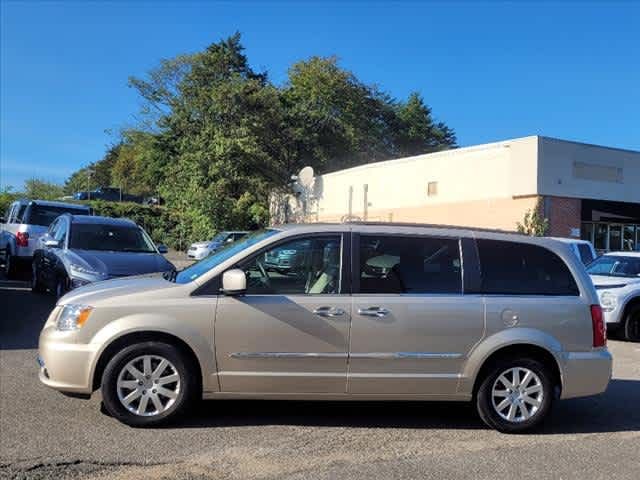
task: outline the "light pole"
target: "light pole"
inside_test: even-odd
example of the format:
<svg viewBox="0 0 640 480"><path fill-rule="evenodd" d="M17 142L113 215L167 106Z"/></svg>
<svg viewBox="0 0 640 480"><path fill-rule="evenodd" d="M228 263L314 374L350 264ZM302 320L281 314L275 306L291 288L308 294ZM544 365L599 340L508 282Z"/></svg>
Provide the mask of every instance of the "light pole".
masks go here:
<svg viewBox="0 0 640 480"><path fill-rule="evenodd" d="M94 172L90 169L87 169L87 200L89 201L91 200L90 195L91 190L90 189L90 182L91 176Z"/></svg>

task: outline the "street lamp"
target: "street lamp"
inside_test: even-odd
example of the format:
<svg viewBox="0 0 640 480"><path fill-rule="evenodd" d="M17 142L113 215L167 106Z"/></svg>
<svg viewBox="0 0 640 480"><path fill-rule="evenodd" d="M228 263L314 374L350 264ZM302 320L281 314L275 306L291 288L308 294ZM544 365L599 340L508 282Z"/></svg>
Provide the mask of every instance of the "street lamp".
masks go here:
<svg viewBox="0 0 640 480"><path fill-rule="evenodd" d="M90 195L91 190L90 189L90 184L91 174L92 176L95 172L93 170L89 169L87 169L87 200L89 201L91 200Z"/></svg>

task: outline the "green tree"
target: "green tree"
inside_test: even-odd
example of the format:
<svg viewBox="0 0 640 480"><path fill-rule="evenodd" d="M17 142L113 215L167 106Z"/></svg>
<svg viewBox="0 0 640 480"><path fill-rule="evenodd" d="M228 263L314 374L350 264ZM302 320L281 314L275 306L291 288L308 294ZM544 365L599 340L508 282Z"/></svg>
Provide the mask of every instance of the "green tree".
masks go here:
<svg viewBox="0 0 640 480"><path fill-rule="evenodd" d="M120 146L119 143L108 148L103 158L84 167L75 172L69 177L65 183L64 188L65 193L71 195L79 191L87 191L87 189L94 190L99 187L106 187L111 186L111 170L118 157Z"/></svg>
<svg viewBox="0 0 640 480"><path fill-rule="evenodd" d="M28 198L46 200L54 200L58 199L64 195L64 189L62 186L55 183L38 178L31 178L24 181L24 195Z"/></svg>
<svg viewBox="0 0 640 480"><path fill-rule="evenodd" d="M549 220L542 215L542 204L539 198L535 208L527 210L524 215L523 222L517 222L517 231L520 233L531 236L545 236L549 228Z"/></svg>

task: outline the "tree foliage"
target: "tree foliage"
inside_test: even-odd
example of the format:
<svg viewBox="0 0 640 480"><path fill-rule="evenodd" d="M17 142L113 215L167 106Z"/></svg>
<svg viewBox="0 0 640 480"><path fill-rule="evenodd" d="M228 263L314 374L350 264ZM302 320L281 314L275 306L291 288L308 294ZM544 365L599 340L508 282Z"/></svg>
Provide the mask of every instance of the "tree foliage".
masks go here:
<svg viewBox="0 0 640 480"><path fill-rule="evenodd" d="M523 222L517 222L517 231L520 233L531 236L545 236L549 229L549 220L542 215L542 205L539 199L538 200L535 208L527 210L524 215Z"/></svg>
<svg viewBox="0 0 640 480"><path fill-rule="evenodd" d="M51 200L59 199L64 194L64 190L62 186L52 182L38 178L29 178L24 183L24 191L23 193L24 197L32 199Z"/></svg>
<svg viewBox="0 0 640 480"><path fill-rule="evenodd" d="M142 101L138 125L123 132L121 142L110 148L103 159L89 166L95 173L91 182L93 186L112 184L120 186L128 193L162 195L168 208L178 212L176 230L181 239L206 238L217 230L228 228L248 228L264 225L268 220L267 199L272 190L286 187L291 175L307 164L322 173L369 162L455 147L455 134L447 125L434 119L431 110L416 92L405 101L398 101L374 86L368 85L340 66L335 57L314 57L292 64L284 85L274 85L266 73L253 70L246 56L238 33L196 53L163 60L143 78L129 78L129 85L136 90ZM73 174L66 183L66 191L86 190L86 167Z"/></svg>

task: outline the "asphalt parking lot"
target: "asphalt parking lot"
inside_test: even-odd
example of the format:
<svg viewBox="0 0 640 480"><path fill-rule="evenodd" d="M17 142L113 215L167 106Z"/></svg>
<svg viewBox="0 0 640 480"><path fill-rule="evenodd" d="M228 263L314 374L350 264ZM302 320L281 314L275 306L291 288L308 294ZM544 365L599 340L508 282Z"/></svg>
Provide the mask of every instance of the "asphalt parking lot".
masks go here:
<svg viewBox="0 0 640 480"><path fill-rule="evenodd" d="M533 479L637 479L640 471L640 344L609 341L614 357L614 379L604 396L559 402L542 430L537 433L510 437L485 428L469 405L434 403L391 403L215 401L202 402L183 422L170 428L143 430L123 426L101 411L99 394L88 401L68 398L41 385L37 379L36 354L38 331L54 303L51 296L31 294L26 282L11 282L0 279L0 478L42 479L47 478L181 479L426 478L470 479L486 478Z"/></svg>

